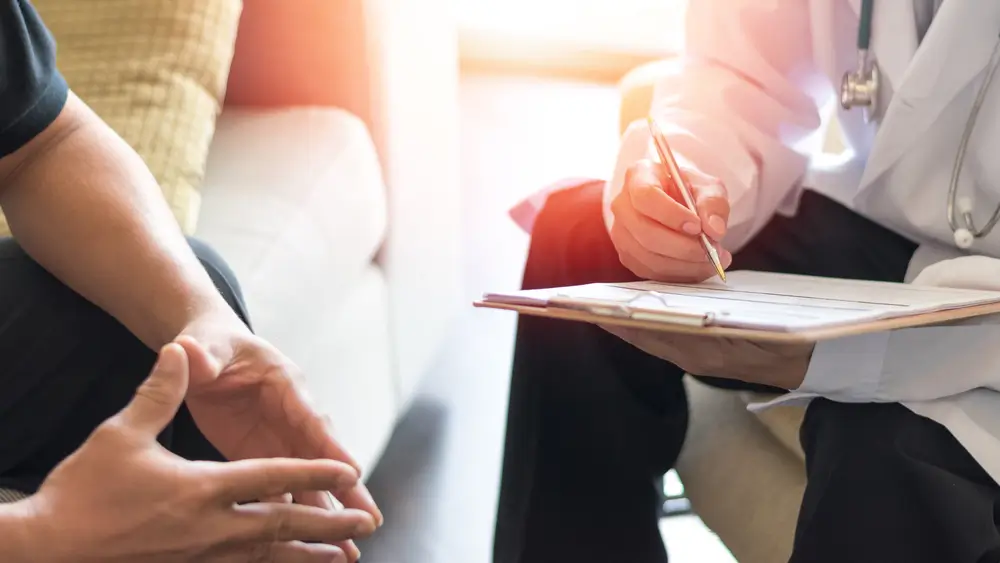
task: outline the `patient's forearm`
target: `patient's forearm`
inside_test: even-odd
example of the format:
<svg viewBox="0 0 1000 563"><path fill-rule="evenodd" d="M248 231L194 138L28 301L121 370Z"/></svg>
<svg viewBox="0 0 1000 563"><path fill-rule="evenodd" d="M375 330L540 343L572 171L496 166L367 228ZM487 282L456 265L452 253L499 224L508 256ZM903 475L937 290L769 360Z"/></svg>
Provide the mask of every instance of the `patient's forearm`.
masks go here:
<svg viewBox="0 0 1000 563"><path fill-rule="evenodd" d="M21 504L0 504L0 561L7 563L28 563L32 561L45 561L44 545L34 545L30 537L25 516L21 510Z"/></svg>
<svg viewBox="0 0 1000 563"><path fill-rule="evenodd" d="M139 156L72 94L57 122L11 157L15 161L0 168L2 187L0 202L15 236L28 254L70 287L118 319L150 347L157 348L174 338L193 317L208 314L238 322L193 254L162 197L158 185Z"/></svg>

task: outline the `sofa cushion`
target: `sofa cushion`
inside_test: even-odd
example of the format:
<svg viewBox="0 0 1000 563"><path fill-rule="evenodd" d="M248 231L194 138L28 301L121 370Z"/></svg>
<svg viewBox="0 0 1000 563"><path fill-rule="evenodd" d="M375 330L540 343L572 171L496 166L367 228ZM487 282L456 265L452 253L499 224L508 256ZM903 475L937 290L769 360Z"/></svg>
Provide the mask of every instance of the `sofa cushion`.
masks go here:
<svg viewBox="0 0 1000 563"><path fill-rule="evenodd" d="M233 52L241 4L241 0L34 0L34 4L58 43L57 64L73 91L124 138L143 158L159 182L167 200L186 233L193 233L198 215L200 186L215 122L227 80Z"/></svg>
<svg viewBox="0 0 1000 563"><path fill-rule="evenodd" d="M295 108L270 110L228 109L221 114L210 152L203 192L203 207L196 234L222 253L247 289L251 313L262 327L295 323L300 315L309 315L309 303L317 298L344 299L343 293L357 281L379 249L386 231L386 197L378 160L371 139L359 120L346 112L330 108Z"/></svg>
<svg viewBox="0 0 1000 563"><path fill-rule="evenodd" d="M365 127L353 115L331 108L293 108L281 110L226 109L220 117L208 161L201 218L195 235L220 251L240 280L255 330L289 355L306 372L307 384L322 411L329 413L344 442L366 467L379 456L395 422L397 403L393 385L387 290L381 270L373 261L386 232L386 200L379 163Z"/></svg>

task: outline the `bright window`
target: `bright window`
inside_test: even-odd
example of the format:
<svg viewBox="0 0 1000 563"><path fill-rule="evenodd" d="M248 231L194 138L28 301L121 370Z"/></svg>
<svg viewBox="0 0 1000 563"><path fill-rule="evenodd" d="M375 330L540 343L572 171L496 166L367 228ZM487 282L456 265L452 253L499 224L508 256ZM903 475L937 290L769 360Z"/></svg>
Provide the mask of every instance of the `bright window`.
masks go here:
<svg viewBox="0 0 1000 563"><path fill-rule="evenodd" d="M510 44L512 52L517 50L519 41L596 51L607 50L653 56L677 52L683 44L683 13L687 0L458 0L460 24L463 33L501 37Z"/></svg>

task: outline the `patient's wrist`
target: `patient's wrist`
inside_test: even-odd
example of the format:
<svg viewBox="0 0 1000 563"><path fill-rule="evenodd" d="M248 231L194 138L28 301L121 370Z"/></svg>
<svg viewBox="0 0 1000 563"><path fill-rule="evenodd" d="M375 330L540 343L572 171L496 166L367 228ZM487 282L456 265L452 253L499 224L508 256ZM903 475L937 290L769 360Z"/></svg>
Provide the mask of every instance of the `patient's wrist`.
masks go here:
<svg viewBox="0 0 1000 563"><path fill-rule="evenodd" d="M23 501L18 503L8 504L0 504L0 539L0 559L6 563L18 563L41 562L47 561L44 547L38 539L28 505Z"/></svg>

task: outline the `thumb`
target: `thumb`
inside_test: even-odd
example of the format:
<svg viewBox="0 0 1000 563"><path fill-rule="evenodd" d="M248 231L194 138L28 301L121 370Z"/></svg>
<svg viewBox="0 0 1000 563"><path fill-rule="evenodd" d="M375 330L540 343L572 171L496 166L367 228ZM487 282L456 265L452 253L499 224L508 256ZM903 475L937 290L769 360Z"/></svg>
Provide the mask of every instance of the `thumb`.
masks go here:
<svg viewBox="0 0 1000 563"><path fill-rule="evenodd" d="M157 362L150 375L138 389L132 402L118 415L127 427L154 437L160 433L173 419L181 405L187 392L189 375L188 358L184 348L177 344L171 343L162 348Z"/></svg>
<svg viewBox="0 0 1000 563"><path fill-rule="evenodd" d="M184 335L178 337L175 341L177 345L181 346L187 355L188 360L189 372L192 387L196 388L201 385L214 381L219 375L222 369L220 361L210 353L208 349L191 336Z"/></svg>

